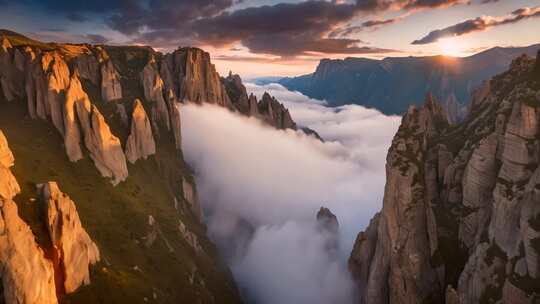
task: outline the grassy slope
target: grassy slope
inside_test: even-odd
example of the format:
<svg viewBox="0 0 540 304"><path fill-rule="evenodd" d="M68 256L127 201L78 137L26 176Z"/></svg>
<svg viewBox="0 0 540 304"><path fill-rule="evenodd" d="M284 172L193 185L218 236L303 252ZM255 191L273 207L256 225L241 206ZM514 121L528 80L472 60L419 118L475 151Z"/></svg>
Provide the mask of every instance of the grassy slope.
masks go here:
<svg viewBox="0 0 540 304"><path fill-rule="evenodd" d="M55 47L51 44L42 42L31 39L25 36L9 30L1 29L0 30L0 36L6 36L10 42L13 46L31 46L39 48L43 50L50 50L54 48Z"/></svg>
<svg viewBox="0 0 540 304"><path fill-rule="evenodd" d="M204 226L197 223L191 213L181 214L174 209L173 197L180 175L191 176L190 171L175 152L173 143L163 139L158 145L158 154L146 161L140 161L135 165L129 165L129 179L116 187L101 177L88 157L76 163L69 162L64 151L62 139L50 123L26 118L25 102L7 103L0 95L0 128L4 131L16 158L16 164L12 169L23 190L16 198L22 216L31 226L43 248L50 246L42 220L42 212L39 201L31 202L31 198L36 198L35 184L52 180L58 182L62 190L75 201L83 225L100 248L102 261L91 269L92 284L81 288L77 293L62 298L63 303L141 303L146 298L153 303L235 303L239 302L237 292L227 268L220 263L215 247L206 239ZM154 216L174 250L172 254L159 238L151 248L144 247L142 237L148 233L147 219L150 214ZM197 257L191 248L180 236L177 229L178 217L197 234L209 257ZM194 285L190 284L188 278L195 266L198 270ZM202 276L204 284L197 282ZM155 292L157 299L152 298ZM136 265L140 271L134 269Z"/></svg>

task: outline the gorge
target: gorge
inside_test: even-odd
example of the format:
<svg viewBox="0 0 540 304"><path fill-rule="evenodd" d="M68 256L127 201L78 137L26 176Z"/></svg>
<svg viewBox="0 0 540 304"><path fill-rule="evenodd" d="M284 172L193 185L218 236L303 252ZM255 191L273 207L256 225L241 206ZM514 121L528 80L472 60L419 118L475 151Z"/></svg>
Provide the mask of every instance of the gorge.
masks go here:
<svg viewBox="0 0 540 304"><path fill-rule="evenodd" d="M45 43L2 29L0 55L0 257L3 297L6 303L321 303L451 303L537 303L540 299L538 271L540 230L539 183L540 57L517 56L506 71L484 82L471 96L470 107L462 122L450 121L448 113L431 93L426 94L423 106L410 106L401 118L357 105L328 106L326 101L313 99L275 83L263 85L243 82L239 75L220 76L206 51L185 46L166 54L144 46Z"/></svg>

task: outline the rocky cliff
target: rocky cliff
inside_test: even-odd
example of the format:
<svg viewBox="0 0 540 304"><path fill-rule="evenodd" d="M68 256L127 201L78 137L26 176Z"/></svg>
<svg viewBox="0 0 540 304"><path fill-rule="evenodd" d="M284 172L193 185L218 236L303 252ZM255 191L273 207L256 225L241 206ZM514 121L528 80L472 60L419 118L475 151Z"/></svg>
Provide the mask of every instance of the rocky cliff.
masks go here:
<svg viewBox="0 0 540 304"><path fill-rule="evenodd" d="M429 95L421 108L410 107L403 119L388 154L386 168L387 179L382 210L374 218L366 230L358 235L349 262L351 271L357 282L361 297L361 303L538 303L540 299L539 255L540 251L539 166L540 78L534 67L540 62L540 52L535 60L524 55L514 60L509 70L491 79L488 85L474 95L469 114L464 123L449 125L447 113Z"/></svg>
<svg viewBox="0 0 540 304"><path fill-rule="evenodd" d="M294 128L294 123L287 110L275 99L263 108L276 114L259 114L259 103L244 90L239 95L233 94L227 80L219 76L211 62L209 54L197 48L181 48L169 54L161 54L148 47L126 46L96 46L85 44L46 44L6 31L1 31L0 64L0 180L0 194L3 236L0 240L4 300L8 303L126 303L156 302L165 303L184 301L190 303L240 303L241 299L231 275L208 238L192 172L183 159L181 147L181 120L179 107L188 102L215 104L248 116L255 116L276 128ZM243 89L239 76L233 85Z"/></svg>

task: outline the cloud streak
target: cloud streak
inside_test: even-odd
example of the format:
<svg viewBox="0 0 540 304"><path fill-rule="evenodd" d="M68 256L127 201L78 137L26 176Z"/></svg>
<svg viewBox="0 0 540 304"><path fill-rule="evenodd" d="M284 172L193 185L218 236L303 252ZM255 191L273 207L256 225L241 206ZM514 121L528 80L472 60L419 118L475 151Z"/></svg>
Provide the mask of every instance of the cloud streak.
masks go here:
<svg viewBox="0 0 540 304"><path fill-rule="evenodd" d="M254 119L242 117L218 107L189 105L182 107L183 149L186 159L194 169L210 235L224 253L246 297L258 303L316 303L353 303L355 290L345 264L356 235L368 222L371 216L380 208L385 181L384 164L386 151L401 118L385 116L376 111L353 105L328 109L323 101L314 100L276 84L261 86L248 84L247 89L258 96L266 90L287 105L298 124L313 128L325 138L324 143L298 132L271 129ZM340 224L340 254L330 254L324 244L328 238L315 228L315 214L321 205L329 207L338 217Z"/></svg>
<svg viewBox="0 0 540 304"><path fill-rule="evenodd" d="M474 19L470 19L443 29L436 30L431 32L422 38L411 42L415 45L420 45L432 43L439 41L440 39L458 36L480 31L484 31L490 28L503 25L515 23L527 19L535 17L540 17L540 6L532 8L525 7L514 11L509 15L500 17L484 16L478 17Z"/></svg>

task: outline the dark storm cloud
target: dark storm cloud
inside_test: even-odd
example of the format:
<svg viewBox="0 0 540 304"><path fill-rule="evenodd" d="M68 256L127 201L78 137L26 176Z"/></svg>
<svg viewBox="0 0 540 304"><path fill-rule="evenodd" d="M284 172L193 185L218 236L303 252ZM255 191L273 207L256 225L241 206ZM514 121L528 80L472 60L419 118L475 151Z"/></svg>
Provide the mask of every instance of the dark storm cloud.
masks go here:
<svg viewBox="0 0 540 304"><path fill-rule="evenodd" d="M540 6L532 8L522 8L514 11L509 15L501 17L482 16L474 19L470 19L443 29L433 31L424 37L420 39L413 41L412 44L427 44L436 42L440 39L445 38L463 35L474 32L486 30L493 27L502 25L515 23L528 18L536 17L540 17Z"/></svg>
<svg viewBox="0 0 540 304"><path fill-rule="evenodd" d="M109 21L109 25L113 28L125 34L131 34L138 33L142 28L146 27L152 30L179 30L180 33L196 19L212 17L231 7L235 3L240 1L228 0L176 0L172 1L164 0L151 0L146 7L139 3L127 10L123 10L113 15Z"/></svg>
<svg viewBox="0 0 540 304"><path fill-rule="evenodd" d="M160 48L174 48L180 45L193 44L201 46L208 45L219 47L239 42L252 52L286 56L295 56L313 52L324 53L342 53L346 54L384 52L389 50L360 46L361 40L329 35L335 30L359 16L364 16L370 13L381 13L388 10L399 10L412 11L421 9L445 7L469 2L466 0L377 0L333 1L312 0L292 3L284 3L234 10L234 5L243 0L176 0L172 1L160 0L122 0L114 1L106 0L84 1L52 0L45 1L31 0L21 0L23 4L41 8L56 14L62 14L71 21L103 20L111 28L131 37L134 43L148 44ZM375 27L377 20L365 22L364 27Z"/></svg>
<svg viewBox="0 0 540 304"><path fill-rule="evenodd" d="M345 39L335 39L325 38L325 34L332 30L334 26L344 21L352 19L357 13L359 8L353 4L337 4L324 1L309 1L295 4L285 3L272 6L255 7L223 14L215 17L199 20L194 25L198 38L213 45L223 45L239 41L254 53L267 53L288 56L297 55L309 52L336 53L353 53L362 51L356 46L359 40ZM364 7L372 9L374 7L371 3L365 2Z"/></svg>

